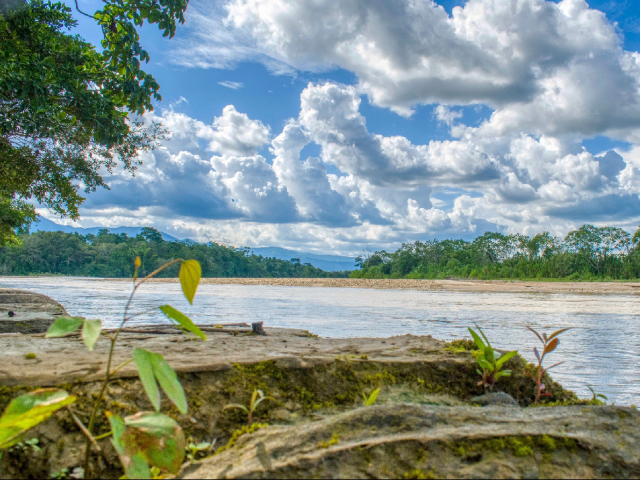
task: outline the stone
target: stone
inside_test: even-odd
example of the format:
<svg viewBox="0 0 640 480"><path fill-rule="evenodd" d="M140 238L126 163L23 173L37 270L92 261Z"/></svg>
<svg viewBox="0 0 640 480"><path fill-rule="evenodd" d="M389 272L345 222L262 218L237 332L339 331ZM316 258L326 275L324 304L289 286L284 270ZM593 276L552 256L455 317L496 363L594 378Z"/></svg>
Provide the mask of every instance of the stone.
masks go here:
<svg viewBox="0 0 640 480"><path fill-rule="evenodd" d="M495 405L507 407L519 407L517 401L512 397L506 393L502 392L493 392L482 395L471 398L471 403L476 404L483 406L490 406Z"/></svg>
<svg viewBox="0 0 640 480"><path fill-rule="evenodd" d="M29 334L45 332L58 316L68 314L63 306L49 297L45 295L29 291L14 289L0 289L0 334L14 333Z"/></svg>
<svg viewBox="0 0 640 480"><path fill-rule="evenodd" d="M270 426L240 437L232 447L183 469L178 478L474 478L637 478L640 474L640 412L630 408L607 406L554 407L522 409L481 409L467 406L453 407L406 404L389 404L360 408L316 421L290 426Z"/></svg>

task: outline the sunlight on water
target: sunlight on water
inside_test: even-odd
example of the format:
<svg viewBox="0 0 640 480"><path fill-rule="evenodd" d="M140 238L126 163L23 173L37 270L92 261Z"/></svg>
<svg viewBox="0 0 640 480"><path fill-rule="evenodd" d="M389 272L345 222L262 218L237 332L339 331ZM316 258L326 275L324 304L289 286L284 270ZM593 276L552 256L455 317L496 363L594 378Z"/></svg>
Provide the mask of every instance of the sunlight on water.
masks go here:
<svg viewBox="0 0 640 480"><path fill-rule="evenodd" d="M155 307L169 303L200 323L251 322L264 320L265 326L303 328L325 337L382 337L407 334L430 335L443 341L469 337L466 327L478 322L496 348L518 349L525 358L533 362L532 349L538 340L523 326L528 325L545 332L566 327L574 328L561 336L561 344L549 358L552 362L567 361L552 371L554 378L583 397L589 397L588 384L617 404L640 404L640 296L626 295L475 293L401 290L220 285L200 285L193 307L185 300L177 283L144 285L134 301L134 311L140 313L132 323L143 324L169 322ZM131 290L130 282L62 277L34 278L0 277L0 287L27 289L48 295L63 304L70 314L102 319L107 326L116 326Z"/></svg>

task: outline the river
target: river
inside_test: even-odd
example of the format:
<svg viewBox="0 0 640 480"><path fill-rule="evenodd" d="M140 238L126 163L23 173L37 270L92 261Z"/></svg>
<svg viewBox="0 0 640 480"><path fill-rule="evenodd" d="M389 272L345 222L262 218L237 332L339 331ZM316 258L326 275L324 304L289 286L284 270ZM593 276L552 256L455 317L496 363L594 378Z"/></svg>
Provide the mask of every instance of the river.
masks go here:
<svg viewBox="0 0 640 480"><path fill-rule="evenodd" d="M159 283L141 286L133 304L134 324L165 323L169 321L155 308L168 303L192 318L195 322L208 324L263 321L266 327L302 328L324 337L383 337L406 334L429 335L442 340L469 338L467 327L478 323L496 348L508 350L517 349L529 361L535 360L532 350L538 339L524 327L528 324L542 333L566 327L573 328L561 335L560 347L548 357L549 363L566 362L551 371L553 378L585 398L592 396L587 386L619 405L640 404L640 295L604 295L429 291L230 285L200 285L193 307L185 300L178 283ZM67 277L0 277L0 287L25 289L48 295L64 305L70 314L102 319L106 326L117 326L131 288L131 282Z"/></svg>

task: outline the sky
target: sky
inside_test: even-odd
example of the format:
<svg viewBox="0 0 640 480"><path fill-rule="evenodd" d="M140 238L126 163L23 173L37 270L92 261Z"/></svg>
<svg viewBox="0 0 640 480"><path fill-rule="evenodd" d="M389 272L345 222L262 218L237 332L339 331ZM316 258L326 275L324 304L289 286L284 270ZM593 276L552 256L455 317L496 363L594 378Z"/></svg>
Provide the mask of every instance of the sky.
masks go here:
<svg viewBox="0 0 640 480"><path fill-rule="evenodd" d="M223 0L192 0L174 39L163 38L155 26L142 27L142 43L152 57L144 69L158 80L163 98L144 120L161 122L170 132L159 148L140 157L143 163L134 177L120 169L106 179L111 189L89 193L81 211L81 226L153 226L173 236L243 246L276 246L320 253L357 254L365 248L395 250L403 243L436 238L474 238L488 230L531 235L544 231L561 236L585 223L618 226L634 233L640 222L640 4L631 0L440 0ZM98 45L101 33L92 20L76 14L80 24L73 32ZM78 0L81 10L92 12L99 8L99 0ZM44 209L38 209L44 217L62 222Z"/></svg>

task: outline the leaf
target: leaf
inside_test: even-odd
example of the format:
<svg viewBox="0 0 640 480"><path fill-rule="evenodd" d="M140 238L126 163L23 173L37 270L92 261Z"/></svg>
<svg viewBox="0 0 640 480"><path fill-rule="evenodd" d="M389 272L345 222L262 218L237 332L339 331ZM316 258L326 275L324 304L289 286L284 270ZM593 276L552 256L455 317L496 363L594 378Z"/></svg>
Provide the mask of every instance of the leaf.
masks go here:
<svg viewBox="0 0 640 480"><path fill-rule="evenodd" d="M486 347L481 339L469 326L468 329L477 347L482 351L484 351Z"/></svg>
<svg viewBox="0 0 640 480"><path fill-rule="evenodd" d="M526 328L533 332L539 339L541 342L542 343L544 344L545 342L538 332L531 327L530 326L526 326Z"/></svg>
<svg viewBox="0 0 640 480"><path fill-rule="evenodd" d="M549 342L544 349L543 354L544 355L550 353L557 348L560 340L561 339L555 338Z"/></svg>
<svg viewBox="0 0 640 480"><path fill-rule="evenodd" d="M562 333L572 328L570 327L562 329L561 329L553 333L549 338L549 340L550 340L556 337Z"/></svg>
<svg viewBox="0 0 640 480"><path fill-rule="evenodd" d="M181 326L188 331L194 334L202 339L206 341L207 340L206 336L188 317L169 305L166 305L159 307L162 312L171 320L172 320Z"/></svg>
<svg viewBox="0 0 640 480"><path fill-rule="evenodd" d="M229 405L225 405L222 410L233 409L240 409L246 412L247 413L249 413L249 411L246 407L246 406L239 404L227 404Z"/></svg>
<svg viewBox="0 0 640 480"><path fill-rule="evenodd" d="M82 337L84 342L86 346L89 351L93 351L94 346L99 337L101 332L102 326L101 320L85 320L83 325L82 332Z"/></svg>
<svg viewBox="0 0 640 480"><path fill-rule="evenodd" d="M56 320L49 328L44 338L51 338L60 337L68 333L71 333L77 330L83 323L85 319L81 317L60 316Z"/></svg>
<svg viewBox="0 0 640 480"><path fill-rule="evenodd" d="M371 406L376 400L378 396L380 389L381 388L378 388L374 390L366 401L365 404L367 406Z"/></svg>
<svg viewBox="0 0 640 480"><path fill-rule="evenodd" d="M65 390L49 389L40 389L18 397L12 400L5 410L0 420L0 450L10 447L18 442L22 434L46 420L59 410L75 402L76 396L70 396Z"/></svg>
<svg viewBox="0 0 640 480"><path fill-rule="evenodd" d="M500 367L510 359L517 355L517 351L510 351L512 352L505 353L501 358L497 360L496 365L498 368Z"/></svg>
<svg viewBox="0 0 640 480"><path fill-rule="evenodd" d="M181 413L186 414L188 410L186 395L182 386L175 372L166 361L162 355L150 352L149 352L154 374L158 382L171 401L173 402Z"/></svg>
<svg viewBox="0 0 640 480"><path fill-rule="evenodd" d="M482 359L478 359L478 363L482 369L489 372L493 370L492 366L486 360Z"/></svg>
<svg viewBox="0 0 640 480"><path fill-rule="evenodd" d="M112 414L109 418L114 434L113 442L125 470L126 475L130 478L150 478L149 466L168 471L174 474L178 472L185 456L186 441L182 430L178 424L171 418L155 412L140 412L132 416L126 417L123 421Z"/></svg>
<svg viewBox="0 0 640 480"><path fill-rule="evenodd" d="M534 347L533 350L534 353L539 362L541 361L541 360L537 347Z"/></svg>
<svg viewBox="0 0 640 480"><path fill-rule="evenodd" d="M195 260L189 260L182 262L180 269L179 278L183 292L190 304L193 304L193 300L201 277L201 265Z"/></svg>
<svg viewBox="0 0 640 480"><path fill-rule="evenodd" d="M156 411L160 411L160 394L153 370L153 365L150 357L151 353L143 349L136 348L133 354L133 358L137 366L140 379L145 391Z"/></svg>

